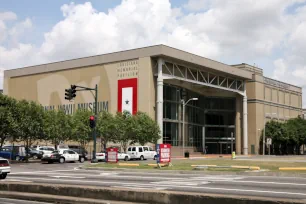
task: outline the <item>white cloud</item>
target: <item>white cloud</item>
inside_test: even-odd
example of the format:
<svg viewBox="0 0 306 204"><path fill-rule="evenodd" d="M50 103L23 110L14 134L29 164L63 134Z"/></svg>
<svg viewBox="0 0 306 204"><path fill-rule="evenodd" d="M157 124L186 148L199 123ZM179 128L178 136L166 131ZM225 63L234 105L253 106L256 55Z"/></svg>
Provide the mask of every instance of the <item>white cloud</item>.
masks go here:
<svg viewBox="0 0 306 204"><path fill-rule="evenodd" d="M187 9L188 10L195 11L199 11L206 10L210 8L213 2L213 0L189 0L183 7Z"/></svg>
<svg viewBox="0 0 306 204"><path fill-rule="evenodd" d="M33 26L30 18L18 22L16 14L10 12L0 13L0 68L10 68L93 55L162 43L210 58L220 60L229 59L240 62L250 61L254 62L263 58L269 58L274 63L275 69L272 77L304 86L304 75L306 60L305 56L306 38L306 7L300 7L289 14L286 10L306 0L260 0L256 1L250 0L227 1L221 0L190 0L180 8L172 8L169 0L123 0L119 6L109 9L107 13L96 10L89 2L82 4L64 4L61 9L64 19L55 24L50 31L44 34L44 42L40 45L34 45L19 42L19 38ZM8 28L6 23L8 20L17 22L12 27ZM281 54L275 58L276 51Z"/></svg>

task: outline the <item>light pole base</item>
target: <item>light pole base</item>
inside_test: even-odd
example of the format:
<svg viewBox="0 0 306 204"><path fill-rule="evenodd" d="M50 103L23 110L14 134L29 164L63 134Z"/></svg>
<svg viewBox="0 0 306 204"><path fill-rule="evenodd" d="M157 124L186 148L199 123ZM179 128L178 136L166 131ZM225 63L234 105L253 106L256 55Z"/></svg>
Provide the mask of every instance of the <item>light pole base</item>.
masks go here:
<svg viewBox="0 0 306 204"><path fill-rule="evenodd" d="M92 158L91 163L98 163L98 161L95 157L95 159L93 159Z"/></svg>

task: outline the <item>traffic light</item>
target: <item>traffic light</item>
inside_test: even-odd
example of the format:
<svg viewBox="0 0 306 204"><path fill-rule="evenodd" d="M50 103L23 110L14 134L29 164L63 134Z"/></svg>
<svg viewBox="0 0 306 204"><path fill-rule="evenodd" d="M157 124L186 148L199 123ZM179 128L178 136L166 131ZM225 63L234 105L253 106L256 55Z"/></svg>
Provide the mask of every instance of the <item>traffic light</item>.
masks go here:
<svg viewBox="0 0 306 204"><path fill-rule="evenodd" d="M71 97L72 99L76 97L76 86L75 85L71 85Z"/></svg>
<svg viewBox="0 0 306 204"><path fill-rule="evenodd" d="M95 118L94 116L90 116L90 120L89 123L90 121L90 126L91 128L95 128L96 123Z"/></svg>
<svg viewBox="0 0 306 204"><path fill-rule="evenodd" d="M78 88L74 85L71 85L71 88L69 89L65 89L65 99L70 101L71 100L75 98L76 96L76 90L77 92L76 88Z"/></svg>
<svg viewBox="0 0 306 204"><path fill-rule="evenodd" d="M72 91L71 93L72 90L70 89L65 89L65 99L70 101L72 98L72 93L71 95Z"/></svg>

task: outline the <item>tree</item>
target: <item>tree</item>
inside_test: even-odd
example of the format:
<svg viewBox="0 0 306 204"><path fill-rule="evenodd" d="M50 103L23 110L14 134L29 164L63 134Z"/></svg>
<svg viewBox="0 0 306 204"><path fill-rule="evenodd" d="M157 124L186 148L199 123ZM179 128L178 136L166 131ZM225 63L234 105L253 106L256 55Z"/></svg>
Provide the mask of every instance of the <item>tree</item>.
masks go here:
<svg viewBox="0 0 306 204"><path fill-rule="evenodd" d="M306 143L306 120L305 120L300 117L292 119L291 119L287 121L286 126L288 134L290 139L288 143L289 143L293 146L294 146L295 151L294 152L299 154L299 152L300 146Z"/></svg>
<svg viewBox="0 0 306 204"><path fill-rule="evenodd" d="M116 142L120 143L121 147L125 153L128 145L133 144L137 142L137 139L135 135L135 117L131 115L128 111L124 111L123 113L119 112L118 111L115 117L115 122L117 126L117 133Z"/></svg>
<svg viewBox="0 0 306 204"><path fill-rule="evenodd" d="M72 129L73 140L78 142L83 148L92 140L91 134L92 130L89 125L89 119L92 114L92 112L87 110L80 109L79 108L73 116L72 119L73 128Z"/></svg>
<svg viewBox="0 0 306 204"><path fill-rule="evenodd" d="M104 150L106 150L106 146L108 142L115 141L118 134L118 129L120 129L120 127L118 127L114 116L110 113L106 111L101 111L99 114L96 125L97 131L99 135L101 138L101 145L103 146Z"/></svg>
<svg viewBox="0 0 306 204"><path fill-rule="evenodd" d="M16 120L18 122L18 126L16 127L18 138L18 140L24 142L26 149L27 150L28 150L35 140L39 139L43 131L43 114L44 114L42 106L39 105L34 102L29 102L25 100L22 100L17 103L16 110L18 110L18 114ZM26 155L26 160L28 159Z"/></svg>
<svg viewBox="0 0 306 204"><path fill-rule="evenodd" d="M0 95L0 147L2 147L5 141L9 138L11 138L13 140L16 135L16 127L17 129L16 117L14 117L15 109L17 101L14 99L1 94Z"/></svg>
<svg viewBox="0 0 306 204"><path fill-rule="evenodd" d="M277 121L274 120L270 121L266 124L265 131L266 138L271 137L274 143L284 143L288 142L289 138L289 135L287 134L287 130L284 123L281 123Z"/></svg>
<svg viewBox="0 0 306 204"><path fill-rule="evenodd" d="M47 140L51 141L54 145L56 150L58 145L59 145L61 141L66 141L72 138L72 119L70 115L66 115L64 111L60 110L56 111L57 110L49 110L45 112L44 123L44 135L46 136L46 140Z"/></svg>
<svg viewBox="0 0 306 204"><path fill-rule="evenodd" d="M152 143L156 144L158 139L160 138L160 130L158 124L151 118L145 113L141 112L138 112L135 116L135 125L136 123L135 130L135 134L137 142L143 145L147 143Z"/></svg>

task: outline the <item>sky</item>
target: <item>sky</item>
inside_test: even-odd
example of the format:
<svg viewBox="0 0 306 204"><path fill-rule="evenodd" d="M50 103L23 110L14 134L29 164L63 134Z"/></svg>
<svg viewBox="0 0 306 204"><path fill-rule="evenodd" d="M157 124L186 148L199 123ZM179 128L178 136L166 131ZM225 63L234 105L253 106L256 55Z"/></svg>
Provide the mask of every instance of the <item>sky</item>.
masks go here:
<svg viewBox="0 0 306 204"><path fill-rule="evenodd" d="M58 0L13 0L7 1L1 0L0 9L0 90L3 86L3 71L9 69L100 54L129 49L159 44L163 44L228 64L246 63L263 69L265 76L303 87L303 107L306 107L306 0L234 0L230 1L218 0L96 0L90 1L78 0L74 1Z"/></svg>

